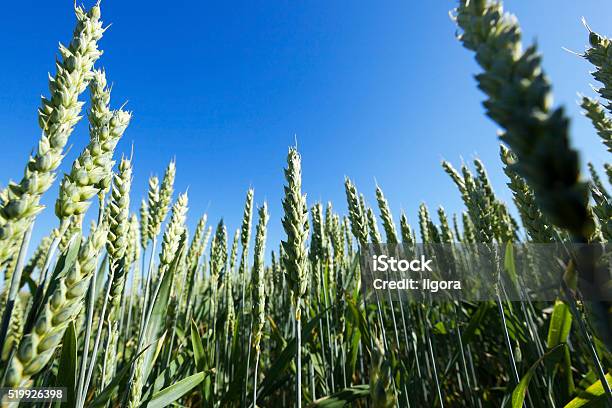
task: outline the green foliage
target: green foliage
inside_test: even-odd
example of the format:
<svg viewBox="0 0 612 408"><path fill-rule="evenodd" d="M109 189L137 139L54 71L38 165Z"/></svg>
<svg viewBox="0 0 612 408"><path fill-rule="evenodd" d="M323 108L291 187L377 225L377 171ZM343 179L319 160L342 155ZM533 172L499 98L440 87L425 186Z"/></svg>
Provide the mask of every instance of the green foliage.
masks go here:
<svg viewBox="0 0 612 408"><path fill-rule="evenodd" d="M69 47L61 47L61 58L39 114L43 135L38 148L29 160L23 180L0 191L0 261L6 289L0 293L1 310L6 310L6 333L0 332L2 386L62 386L68 389L68 405L76 407L249 407L295 406L328 407L462 406L569 407L602 406L608 396L612 356L596 319L584 319L589 310L606 302L574 302L577 269L569 261L565 276L568 289L552 302L510 302L502 290L497 301L396 302L386 292L370 293L363 285L359 252L369 244L400 243L414 251L417 244L480 244L528 242L564 244L567 240L606 243L612 235L609 187L612 165L604 164L608 180L602 180L590 164L591 184L580 179L578 153L571 147L567 117L561 108L551 108L551 89L534 46L523 51L519 23L494 0L461 0L455 13L461 43L474 53L483 72L475 77L486 96L485 111L502 128L501 160L514 203L505 203L497 196L483 162L477 159L456 169L446 160L442 166L457 188L465 209L450 215L436 202L436 215L423 203L418 208L418 232L403 211L397 221L380 185L373 191L378 210L369 207L365 196L348 177L344 179L347 215L319 202L309 208L302 187L302 159L296 148L288 149L281 217L285 237L266 263L267 225L280 215L269 214L266 202L258 208L253 251L250 255L255 190L248 188L240 226L218 221L216 229L207 226L207 215L201 216L190 235L187 194L179 194L173 204L176 163L171 160L161 181L152 175L137 215L131 212L131 163L123 158L113 176L115 147L130 121L131 113L112 109L105 71L92 67L100 54L96 44L103 32L98 5L87 12L77 7L77 27ZM90 142L61 181L56 207L61 226L46 235L28 260L18 258L20 246L30 244L26 232L41 208L40 197L52 185L83 104L77 100L89 83L91 103L88 114ZM610 41L592 32L586 57L595 67L594 77L604 85L599 91L607 106L585 96L580 103L599 136L610 151ZM518 287L521 283L512 245L506 245L504 265ZM96 194L100 204L98 217L87 232L82 222ZM228 252L228 228L236 232ZM513 219L515 205L522 226Z"/></svg>

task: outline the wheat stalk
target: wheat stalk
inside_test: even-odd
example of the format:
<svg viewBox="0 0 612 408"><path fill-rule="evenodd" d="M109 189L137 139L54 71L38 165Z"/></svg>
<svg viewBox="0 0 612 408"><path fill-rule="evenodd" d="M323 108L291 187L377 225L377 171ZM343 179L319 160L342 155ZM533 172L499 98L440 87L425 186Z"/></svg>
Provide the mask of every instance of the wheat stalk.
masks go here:
<svg viewBox="0 0 612 408"><path fill-rule="evenodd" d="M286 240L280 243L285 254L282 259L286 271L285 276L291 293L292 303L295 310L295 315L297 342L296 364L297 368L296 391L296 407L301 408L302 393L301 388L301 316L302 300L307 292L309 279L308 280L306 245L308 234L308 211L306 203L306 196L301 194L301 158L296 148L290 148L287 158L287 167L285 171L285 180L283 206L284 213L282 221L283 227L287 236Z"/></svg>
<svg viewBox="0 0 612 408"><path fill-rule="evenodd" d="M6 376L6 384L12 387L27 386L30 382L31 377L41 371L47 364L53 355L59 343L68 324L76 318L83 306L83 301L91 278L97 265L97 257L106 242L107 230L102 226L94 229L82 244L74 267L64 276L58 276L54 289L43 306L31 333L25 334L19 345L17 352L10 363Z"/></svg>
<svg viewBox="0 0 612 408"><path fill-rule="evenodd" d="M257 391L258 373L260 350L260 344L266 317L266 291L264 277L265 270L264 265L266 234L266 228L269 217L267 210L267 205L265 202L258 210L259 219L256 230L254 262L251 284L252 295L253 325L252 330L253 336L253 346L256 351L254 376L253 381L253 406L257 407Z"/></svg>

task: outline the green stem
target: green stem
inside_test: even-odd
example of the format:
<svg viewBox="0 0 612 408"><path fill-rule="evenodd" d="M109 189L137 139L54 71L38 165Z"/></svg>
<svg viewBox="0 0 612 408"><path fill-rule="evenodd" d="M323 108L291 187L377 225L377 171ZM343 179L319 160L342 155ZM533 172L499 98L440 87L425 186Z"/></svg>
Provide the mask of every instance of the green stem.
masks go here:
<svg viewBox="0 0 612 408"><path fill-rule="evenodd" d="M299 297L297 301L296 316L296 340L297 344L296 365L297 376L296 381L296 407L301 408L301 394L302 396L301 387L301 330L300 301Z"/></svg>
<svg viewBox="0 0 612 408"><path fill-rule="evenodd" d="M106 310L108 303L114 275L114 268L111 267L109 276L107 280L107 286L102 309L100 313L99 318L96 336L94 343L94 347L92 351L92 356L82 390L81 395L81 399L78 403L77 408L81 408L84 407L87 391L93 372L93 370L96 364L98 350L104 323L104 318L106 315ZM87 354L87 349L83 351Z"/></svg>

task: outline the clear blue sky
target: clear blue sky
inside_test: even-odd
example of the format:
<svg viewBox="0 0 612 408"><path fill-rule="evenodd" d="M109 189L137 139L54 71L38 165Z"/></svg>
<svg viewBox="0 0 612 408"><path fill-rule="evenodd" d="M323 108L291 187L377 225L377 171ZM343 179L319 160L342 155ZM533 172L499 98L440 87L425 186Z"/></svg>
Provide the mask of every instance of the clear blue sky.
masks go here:
<svg viewBox="0 0 612 408"><path fill-rule="evenodd" d="M346 211L342 178L348 174L374 205L375 179L383 188L397 217L402 207L415 225L417 207L422 200L435 209L441 203L451 212L462 209L458 192L439 166L442 158L457 164L478 156L486 163L499 196L510 199L499 164L496 126L484 117L481 103L483 96L477 89L472 75L478 72L471 53L463 49L455 39L455 27L447 13L456 3L452 1L383 1L379 2L335 1L211 1L103 0L102 19L112 25L101 42L104 54L99 63L114 84L112 102L115 108L126 102L135 115L118 150L128 154L134 144L134 210L145 191L148 175L161 174L170 158L178 159L177 190L189 188L191 225L205 210L213 222L224 216L232 232L239 225L245 191L254 186L256 202L269 201L272 218L269 242L275 245L283 235L280 223L283 171L287 149L296 136L303 159L303 186L310 203L332 200L338 210ZM19 179L28 154L40 136L36 115L40 94L47 94L47 71L53 72L58 40L68 43L74 23L71 0L5 3L0 28L2 59L0 66L0 165L2 186L11 178ZM553 82L556 103L564 104L572 117L573 142L585 157L600 165L609 158L576 103L578 91L593 95L588 63L561 48L583 51L588 36L579 19L584 15L595 30L612 35L612 3L605 0L506 1L506 8L518 15L527 41L537 40L544 55L544 65ZM72 147L61 170L67 170L88 139L86 123L80 124L71 139ZM36 223L47 229L56 224L52 209L56 187L44 197L49 207ZM44 232L38 228L36 239Z"/></svg>

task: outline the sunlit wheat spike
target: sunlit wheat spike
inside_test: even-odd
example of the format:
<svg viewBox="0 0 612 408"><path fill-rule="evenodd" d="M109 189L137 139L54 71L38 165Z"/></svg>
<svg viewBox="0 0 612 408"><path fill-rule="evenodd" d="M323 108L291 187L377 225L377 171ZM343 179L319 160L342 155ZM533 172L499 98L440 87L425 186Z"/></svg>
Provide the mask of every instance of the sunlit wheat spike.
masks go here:
<svg viewBox="0 0 612 408"><path fill-rule="evenodd" d="M382 237L379 231L376 217L372 208L367 207L366 211L366 215L371 242L375 244L379 244L382 243Z"/></svg>
<svg viewBox="0 0 612 408"><path fill-rule="evenodd" d="M75 266L64 276L58 276L54 286L54 290L47 299L38 317L31 333L25 334L14 357L10 363L6 377L8 386L25 386L30 383L30 379L44 368L53 356L67 326L79 313L83 305L83 301L89 285L89 281L97 265L97 257L106 242L107 232L104 225L93 230L88 237L81 245Z"/></svg>
<svg viewBox="0 0 612 408"><path fill-rule="evenodd" d="M368 237L367 222L366 215L362 210L358 193L355 186L348 177L345 180L345 190L346 194L352 233L355 237L360 245L363 246L367 245Z"/></svg>
<svg viewBox="0 0 612 408"><path fill-rule="evenodd" d="M338 268L339 272L345 257L345 243L344 238L343 229L339 215L333 213L329 222L331 224L329 230L330 240L333 248L334 254L334 263Z"/></svg>
<svg viewBox="0 0 612 408"><path fill-rule="evenodd" d="M227 230L223 220L220 220L217 226L211 247L210 254L210 273L214 283L220 283L220 278L222 278L225 272L227 265L227 244L228 240L227 235Z"/></svg>
<svg viewBox="0 0 612 408"><path fill-rule="evenodd" d="M64 149L75 126L79 119L83 103L78 100L79 95L85 90L92 77L92 67L102 53L98 48L98 43L103 33L99 4L86 11L80 7L75 7L77 22L71 42L67 47L60 44L60 56L56 62L56 75L49 78L50 98L43 97L38 113L39 124L42 129L42 135L34 154L30 157L22 179L19 183L10 183L8 191L0 209L1 222L0 229L0 264L12 253L14 243L22 236L34 218L43 208L39 203L42 194L50 188L56 176L56 171L64 156Z"/></svg>
<svg viewBox="0 0 612 408"><path fill-rule="evenodd" d="M453 167L451 163L447 161L443 161L442 166L444 170L451 178L458 188L464 201L468 200L467 199L467 193L462 175Z"/></svg>
<svg viewBox="0 0 612 408"><path fill-rule="evenodd" d="M403 211L402 212L400 218L400 225L402 240L403 244L410 246L414 245L413 231L410 225L407 217Z"/></svg>
<svg viewBox="0 0 612 408"><path fill-rule="evenodd" d="M108 310L110 316L117 312L121 301L122 294L125 284L125 278L130 266L126 262L126 254L128 247L130 238L129 231L130 226L129 215L130 193L132 178L132 171L131 162L127 159L123 157L118 169L118 173L114 175L111 196L106 213L106 221L108 225L108 237L106 246L112 278L110 292L111 306Z"/></svg>
<svg viewBox="0 0 612 408"><path fill-rule="evenodd" d="M597 100L584 96L583 95L581 102L581 106L584 110L584 114L589 118L598 135L608 150L608 152L612 152L612 120ZM612 79L609 84L612 88ZM610 66L612 75L612 63ZM612 57L612 50L610 54Z"/></svg>
<svg viewBox="0 0 612 408"><path fill-rule="evenodd" d="M266 202L258 210L259 221L256 228L255 243L254 261L251 285L252 295L253 323L253 344L255 349L259 349L261 339L265 322L266 310L266 290L264 276L264 264L266 237L266 230L269 217Z"/></svg>
<svg viewBox="0 0 612 408"><path fill-rule="evenodd" d="M376 191L376 196L379 209L380 210L383 227L386 235L387 243L392 244L398 244L397 232L391 211L387 200L380 186L377 186Z"/></svg>
<svg viewBox="0 0 612 408"><path fill-rule="evenodd" d="M207 216L205 213L199 220L191 243L187 255L188 263L188 267L191 269L197 266L201 257L203 249L202 247L204 238L206 231Z"/></svg>
<svg viewBox="0 0 612 408"><path fill-rule="evenodd" d="M130 193L132 177L132 168L131 163L127 158L123 158L119 166L118 173L114 175L111 196L106 214L109 230L106 248L112 263L117 263L124 257L127 249L128 242Z"/></svg>
<svg viewBox="0 0 612 408"><path fill-rule="evenodd" d="M174 183L176 171L176 165L174 161L171 161L166 170L157 194L156 195L155 180L150 180L154 183L150 185L149 194L149 230L152 238L159 235L161 226L167 215L172 198L172 196L174 189Z"/></svg>
<svg viewBox="0 0 612 408"><path fill-rule="evenodd" d="M224 330L227 337L231 337L232 335L236 317L235 311L234 292L233 286L235 277L233 272L237 257L237 251L240 234L238 229L235 234L230 253L230 260L227 273L225 273L222 279L223 293L221 297L225 307L225 317ZM233 265L231 260L233 255Z"/></svg>
<svg viewBox="0 0 612 408"><path fill-rule="evenodd" d="M65 175L60 188L60 192L55 208L57 216L61 219L74 215L83 215L89 207L91 198L96 194L100 195L108 191L112 177L113 157L115 148L130 122L131 114L120 109L114 112L110 110L110 89L107 85L106 78L104 71L94 70L92 79L90 83L91 99L91 106L88 117L89 121L90 141L86 148L74 162L70 173Z"/></svg>
<svg viewBox="0 0 612 408"><path fill-rule="evenodd" d="M589 61L595 68L591 73L596 80L600 82L603 86L597 90L601 97L608 101L607 107L608 111L612 112L612 40L589 29L589 46L583 55L585 59Z"/></svg>
<svg viewBox="0 0 612 408"><path fill-rule="evenodd" d="M241 233L240 237L242 246L243 248L247 248L250 240L252 219L254 191L251 187L247 192L241 227Z"/></svg>
<svg viewBox="0 0 612 408"><path fill-rule="evenodd" d="M324 221L324 232L327 237L330 237L332 233L331 230L333 226L334 213L332 204L329 200L326 205Z"/></svg>
<svg viewBox="0 0 612 408"><path fill-rule="evenodd" d="M422 243L431 243L431 238L430 234L431 230L429 226L431 222L428 209L425 203L421 203L419 207L418 219L419 221L419 227L421 238Z"/></svg>
<svg viewBox="0 0 612 408"><path fill-rule="evenodd" d="M256 352L255 359L255 372L253 378L253 405L257 407L257 391L258 371L260 354L261 350L260 345L266 318L266 278L265 274L266 270L264 264L266 236L266 228L269 216L267 210L267 205L265 201L258 211L259 218L256 230L254 259L253 270L251 280L252 302L252 345ZM274 287L268 287L269 293L273 291ZM273 284L273 281L267 285Z"/></svg>
<svg viewBox="0 0 612 408"><path fill-rule="evenodd" d="M249 188L246 195L240 232L241 249L240 264L239 263L238 277L241 285L240 289L241 293L241 306L243 310L243 313L248 313L249 309L246 305L248 300L246 296L247 285L248 265L249 248L250 242L253 207L254 192L253 188Z"/></svg>
<svg viewBox="0 0 612 408"><path fill-rule="evenodd" d="M299 311L299 300L305 295L308 282L306 260L306 243L308 235L308 211L306 205L306 196L301 194L301 158L296 149L290 148L287 158L287 167L285 171L286 184L284 188L285 194L283 201L284 214L282 222L287 238L282 244L285 255L282 259L286 270L288 284Z"/></svg>
<svg viewBox="0 0 612 408"><path fill-rule="evenodd" d="M151 176L148 181L147 204L148 214L146 218L147 234L148 241L152 239L158 235L160 231L160 225L155 225L155 213L157 204L159 201L159 196L160 192L159 185L159 180L157 176Z"/></svg>
<svg viewBox="0 0 612 408"><path fill-rule="evenodd" d="M476 238L476 234L474 230L474 226L467 212L462 212L463 234L463 241L467 243L471 243L472 244L477 242Z"/></svg>
<svg viewBox="0 0 612 408"><path fill-rule="evenodd" d="M490 205L494 205L497 200L493 191L493 189L484 165L480 159L475 159L474 164L477 174L477 180L478 186L482 191L486 199Z"/></svg>
<svg viewBox="0 0 612 408"><path fill-rule="evenodd" d="M324 255L325 229L322 212L323 212L321 203L317 203L311 207L311 211L312 232L309 255L312 262L316 262L322 259Z"/></svg>
<svg viewBox="0 0 612 408"><path fill-rule="evenodd" d="M490 202L490 197L485 190L481 180L475 178L467 166L463 165L461 169L465 191L464 201L471 219L478 242L485 243L493 242L494 238L495 221L495 211L494 204Z"/></svg>
<svg viewBox="0 0 612 408"><path fill-rule="evenodd" d="M301 322L302 300L307 293L309 280L307 265L307 255L306 242L308 238L308 210L305 195L302 195L301 186L302 181L301 164L301 158L296 148L290 148L287 157L287 167L284 171L286 182L282 204L284 212L282 223L287 238L280 243L284 253L282 259L285 269L286 280L291 293L292 304L295 310L295 317L297 340L296 368L297 372L296 385L296 396L297 408L301 407L302 394L301 389Z"/></svg>
<svg viewBox="0 0 612 408"><path fill-rule="evenodd" d="M461 0L456 12L455 20L461 31L458 38L466 48L475 52L476 60L483 70L477 77L479 88L489 97L484 104L490 117L502 127L501 139L511 148L517 159L513 169L523 177L533 189L539 206L550 221L562 228L568 229L572 235L582 240L588 240L594 225L588 206L589 193L588 184L580 180L580 164L577 152L570 147L569 132L569 121L562 108L555 109L551 107L551 86L541 66L541 59L534 45L522 50L521 31L516 18L504 12L500 2L494 1L473 1Z"/></svg>
<svg viewBox="0 0 612 408"><path fill-rule="evenodd" d="M128 240L126 251L126 265L130 266L141 257L140 253L141 249L140 244L140 226L138 218L135 214L132 214L129 219Z"/></svg>
<svg viewBox="0 0 612 408"><path fill-rule="evenodd" d="M443 243L452 243L454 240L454 236L451 228L448 221L448 218L444 209L442 206L439 206L437 212L438 212L438 216L440 223L440 231L441 235L440 238Z"/></svg>
<svg viewBox="0 0 612 408"><path fill-rule="evenodd" d="M524 179L513 170L513 166L515 159L510 150L501 144L500 149L500 154L501 160L504 165L503 169L509 180L508 186L513 193L514 201L519 213L523 225L528 235L533 241L542 243L551 242L554 238L553 232L551 226L546 221L536 202L532 189L527 184Z"/></svg>
<svg viewBox="0 0 612 408"><path fill-rule="evenodd" d="M142 199L139 211L140 219L140 232L141 230L140 239L140 244L143 250L147 247L148 242L150 238L149 227L149 210L146 200Z"/></svg>
<svg viewBox="0 0 612 408"><path fill-rule="evenodd" d="M159 266L160 276L167 271L177 255L182 236L185 228L186 215L188 210L188 197L186 193L181 193L172 207L172 212L170 220L164 232L161 251L159 257Z"/></svg>
<svg viewBox="0 0 612 408"><path fill-rule="evenodd" d="M229 260L228 270L230 274L234 272L235 267L237 263L238 252L238 248L240 240L241 233L240 229L237 229L234 234L230 251Z"/></svg>
<svg viewBox="0 0 612 408"><path fill-rule="evenodd" d="M481 160L475 158L474 163L477 174L477 184L483 198L483 206L486 206L487 214L490 214L490 223L495 239L500 242L507 242L514 241L516 237L514 224L517 224L508 211L507 207L497 199L494 192L485 167Z"/></svg>

